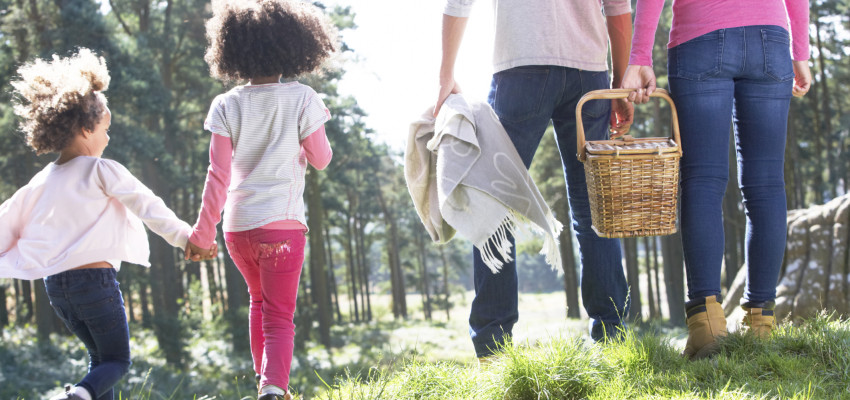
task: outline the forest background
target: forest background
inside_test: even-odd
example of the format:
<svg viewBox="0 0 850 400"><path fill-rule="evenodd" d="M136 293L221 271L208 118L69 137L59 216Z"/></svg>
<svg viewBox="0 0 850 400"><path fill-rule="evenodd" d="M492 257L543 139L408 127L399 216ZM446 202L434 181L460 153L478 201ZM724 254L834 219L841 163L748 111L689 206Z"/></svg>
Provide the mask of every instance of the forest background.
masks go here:
<svg viewBox="0 0 850 400"><path fill-rule="evenodd" d="M296 364L292 383L308 393L344 371L355 375L402 352L424 352L425 347L394 349L380 346L405 326L436 327L463 326L471 284L470 244L460 239L440 247L431 243L416 214L404 184L400 150L380 140L366 120L380 117L381 110L359 107L356 95L341 95L338 87L358 49L346 46L334 69L299 79L321 93L334 118L325 126L336 156L325 172L309 171L305 193L310 233L296 316ZM80 46L94 49L106 58L113 78L107 94L113 115L110 144L104 155L127 166L186 221L195 221L208 162L209 135L202 125L212 97L229 89L211 78L203 58L206 41L203 22L211 15L207 0L0 0L0 201L5 200L53 158L36 156L25 145L12 109L11 86L18 66L35 58L67 54ZM253 385L247 335L247 290L226 252L211 262L185 263L180 252L151 234L151 269L125 265L119 276L134 340L135 386L148 372L163 382L173 378L175 383L149 390L200 390L199 383L182 383L181 379L198 375L201 360L226 383L209 390L221 393ZM850 64L850 1L813 1L810 20L811 66L816 81L806 98L792 100L786 156L786 182L789 209L806 208L845 194L850 176ZM22 362L22 348L40 348L49 361L50 347L69 334L50 308L42 281L0 280L0 399L16 393L44 393L58 383L40 376L22 382L15 371L47 373L38 362ZM559 318L574 324L581 315L577 252L567 220L569 211L559 157L551 134L547 134L532 166L532 177L567 228L561 237L564 273L553 272L537 254L541 244L532 237L518 242L521 292L549 294L541 304L563 311ZM684 326L684 286L683 263L678 235L623 240L625 265L632 295L631 322ZM743 263L744 218L733 162L724 209L727 239L723 286L728 288ZM669 135L670 117L666 104L658 102L637 108L633 133L638 136ZM657 33L653 55L660 88L666 86L665 47L671 13L668 5ZM357 5L327 7L319 2L343 32L357 29Z"/></svg>

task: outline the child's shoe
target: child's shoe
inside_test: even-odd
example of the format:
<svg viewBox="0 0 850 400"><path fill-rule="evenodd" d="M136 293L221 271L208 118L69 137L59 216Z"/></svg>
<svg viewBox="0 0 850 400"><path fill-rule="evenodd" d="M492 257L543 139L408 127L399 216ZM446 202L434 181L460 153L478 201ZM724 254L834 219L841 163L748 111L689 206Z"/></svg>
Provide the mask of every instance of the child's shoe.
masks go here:
<svg viewBox="0 0 850 400"><path fill-rule="evenodd" d="M287 391L285 391L281 388L273 385L266 385L261 388L260 393L258 400L291 400L292 398L291 394Z"/></svg>
<svg viewBox="0 0 850 400"><path fill-rule="evenodd" d="M76 393L76 387L69 385L64 386L64 392L50 398L50 400L87 400L86 398ZM82 387L81 390L85 390Z"/></svg>
<svg viewBox="0 0 850 400"><path fill-rule="evenodd" d="M759 338L764 339L769 337L775 325L775 319L774 312L775 302L761 302L757 303L748 301L740 306L746 313L743 319L743 325L747 327L747 332L754 335Z"/></svg>
<svg viewBox="0 0 850 400"><path fill-rule="evenodd" d="M688 333L687 343L683 355L692 360L697 360L715 355L719 350L717 338L727 335L726 321L724 312L720 302L720 295L694 299L687 302L686 306Z"/></svg>
<svg viewBox="0 0 850 400"><path fill-rule="evenodd" d="M258 397L258 400L292 400L292 398L291 394L287 392L283 395L276 394L272 393L263 394Z"/></svg>

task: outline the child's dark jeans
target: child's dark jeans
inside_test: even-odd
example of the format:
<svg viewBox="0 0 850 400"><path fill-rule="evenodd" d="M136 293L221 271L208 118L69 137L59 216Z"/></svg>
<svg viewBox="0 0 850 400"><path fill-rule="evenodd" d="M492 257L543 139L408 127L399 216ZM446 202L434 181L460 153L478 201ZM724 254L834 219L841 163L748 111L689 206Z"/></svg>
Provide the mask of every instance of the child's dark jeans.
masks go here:
<svg viewBox="0 0 850 400"><path fill-rule="evenodd" d="M65 324L86 346L90 360L88 374L77 385L86 389L98 400L113 400L113 387L128 371L130 365L129 332L122 297L116 277L116 270L112 268L71 270L44 278L46 288L52 307Z"/></svg>

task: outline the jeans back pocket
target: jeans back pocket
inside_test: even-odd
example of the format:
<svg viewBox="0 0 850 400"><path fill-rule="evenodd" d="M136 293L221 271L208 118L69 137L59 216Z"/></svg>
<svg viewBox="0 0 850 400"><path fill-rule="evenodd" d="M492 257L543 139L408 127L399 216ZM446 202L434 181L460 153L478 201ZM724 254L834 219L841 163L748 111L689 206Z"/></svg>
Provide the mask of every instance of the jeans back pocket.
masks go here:
<svg viewBox="0 0 850 400"><path fill-rule="evenodd" d="M777 81L786 81L792 79L794 75L790 52L790 38L788 32L778 27L775 29L764 28L760 30L764 49L764 62L765 74Z"/></svg>
<svg viewBox="0 0 850 400"><path fill-rule="evenodd" d="M725 31L721 29L704 34L680 44L668 50L668 66L669 76L673 77L699 81L707 79L720 73L721 70Z"/></svg>
<svg viewBox="0 0 850 400"><path fill-rule="evenodd" d="M540 111L542 102L550 71L550 67L540 66L525 66L508 69L494 74L495 89L493 107L501 121L520 122L535 117Z"/></svg>

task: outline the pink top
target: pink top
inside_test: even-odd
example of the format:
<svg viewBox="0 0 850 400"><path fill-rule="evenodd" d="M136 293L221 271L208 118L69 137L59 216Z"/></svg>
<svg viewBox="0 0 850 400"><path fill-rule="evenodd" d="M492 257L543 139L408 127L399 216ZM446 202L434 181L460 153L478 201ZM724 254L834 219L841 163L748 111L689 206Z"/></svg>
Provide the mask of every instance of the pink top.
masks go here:
<svg viewBox="0 0 850 400"><path fill-rule="evenodd" d="M809 58L808 22L809 9L808 0L672 0L673 16L668 48L672 48L689 40L718 29L756 25L776 25L787 29L789 20L792 43L792 56L794 60L805 60ZM636 6L633 41L629 65L652 65L652 49L659 19L665 0L638 0Z"/></svg>
<svg viewBox="0 0 850 400"><path fill-rule="evenodd" d="M214 133L211 138L210 151L210 164L205 184L202 204L198 220L189 239L194 244L203 248L208 248L214 243L216 235L216 226L220 220L227 195L227 189L230 185L232 156L233 148L231 139ZM329 164L332 158L332 151L323 125L301 142L308 162L317 169L322 170ZM296 220L281 220L271 222L260 227L264 229L282 229L301 230L306 228L302 223Z"/></svg>

